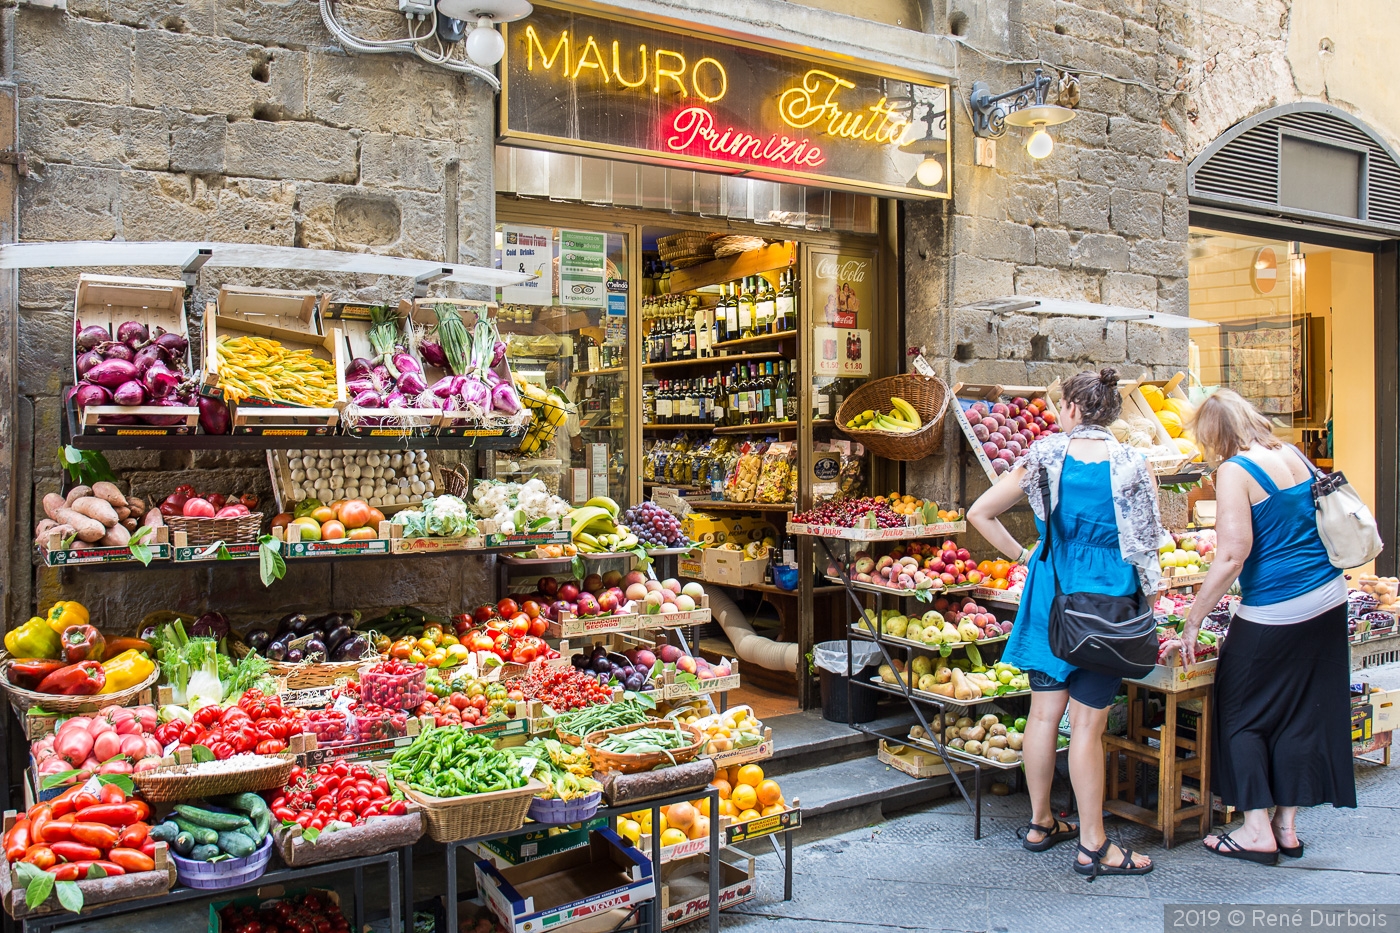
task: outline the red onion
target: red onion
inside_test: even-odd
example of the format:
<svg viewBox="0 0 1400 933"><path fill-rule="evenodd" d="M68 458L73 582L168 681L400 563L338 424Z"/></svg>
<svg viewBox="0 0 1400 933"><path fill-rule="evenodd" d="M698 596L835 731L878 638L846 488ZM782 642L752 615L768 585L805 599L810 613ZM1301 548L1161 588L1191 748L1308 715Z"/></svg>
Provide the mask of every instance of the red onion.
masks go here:
<svg viewBox="0 0 1400 933"><path fill-rule="evenodd" d="M446 398L456 394L454 382L461 377L445 376L436 382L427 390L434 396L438 398Z"/></svg>
<svg viewBox="0 0 1400 933"><path fill-rule="evenodd" d="M355 395L366 391L378 392L378 387L373 379L364 377L353 379L348 379L346 383L346 391L351 395Z"/></svg>
<svg viewBox="0 0 1400 933"><path fill-rule="evenodd" d="M201 395L196 401L200 412L199 423L202 430L207 434L229 434L231 429L231 420L227 406L221 401Z"/></svg>
<svg viewBox="0 0 1400 933"><path fill-rule="evenodd" d="M158 344L150 344L137 351L132 361L140 374L144 377L153 364L157 362L164 364L166 360L165 352Z"/></svg>
<svg viewBox="0 0 1400 933"><path fill-rule="evenodd" d="M371 390L372 391L363 391L356 394L353 400L353 404L360 408L378 408L383 407L383 399L381 395Z"/></svg>
<svg viewBox="0 0 1400 933"><path fill-rule="evenodd" d="M76 335L75 342L78 348L82 350L89 350L110 339L110 335L106 328L93 325L84 328Z"/></svg>
<svg viewBox="0 0 1400 933"><path fill-rule="evenodd" d="M145 415L142 419L146 424L157 426L173 426L184 424L186 420L185 415ZM162 398L152 399L148 404L161 407L185 407L178 399L172 396Z"/></svg>
<svg viewBox="0 0 1400 933"><path fill-rule="evenodd" d="M149 331L145 325L136 321L126 321L117 326L116 339L130 347L134 351L144 345L149 339Z"/></svg>
<svg viewBox="0 0 1400 933"><path fill-rule="evenodd" d="M89 383L84 383L76 387L73 397L79 410L87 407L111 404L111 396L108 390L102 386Z"/></svg>
<svg viewBox="0 0 1400 933"><path fill-rule="evenodd" d="M144 387L151 397L157 399L162 399L171 394L178 384L179 379L177 375L169 370L162 361L155 361L147 370L143 378Z"/></svg>
<svg viewBox="0 0 1400 933"><path fill-rule="evenodd" d="M441 369L448 369L448 361L442 348L438 343L424 342L419 345L419 351L425 361L431 365Z"/></svg>
<svg viewBox="0 0 1400 933"><path fill-rule="evenodd" d="M370 376L373 370L373 365L370 360L363 358L355 358L346 366L345 375L347 380L366 378Z"/></svg>
<svg viewBox="0 0 1400 933"><path fill-rule="evenodd" d="M396 389L388 394L383 400L385 408L403 407L407 407L407 400L403 394Z"/></svg>
<svg viewBox="0 0 1400 933"><path fill-rule="evenodd" d="M408 353L401 350L393 355L392 360L394 368L398 370L400 376L410 373L417 374L421 374L421 367L415 359Z"/></svg>
<svg viewBox="0 0 1400 933"><path fill-rule="evenodd" d="M506 358L507 345L504 341L497 340L494 345L493 350L493 357L490 365L494 366L498 366L504 362Z"/></svg>
<svg viewBox="0 0 1400 933"><path fill-rule="evenodd" d="M95 349L107 359L118 359L128 361L134 360L134 351L126 345L118 342L106 342Z"/></svg>
<svg viewBox="0 0 1400 933"><path fill-rule="evenodd" d="M520 411L520 402L512 385L508 382L503 381L494 387L491 397L494 408L508 415L514 415Z"/></svg>
<svg viewBox="0 0 1400 933"><path fill-rule="evenodd" d="M166 332L156 337L153 343L165 350L171 360L177 362L184 357L188 349L188 339L182 335Z"/></svg>
<svg viewBox="0 0 1400 933"><path fill-rule="evenodd" d="M427 390L427 385L420 372L414 371L401 370L401 374L397 384L399 390L406 394L415 396Z"/></svg>
<svg viewBox="0 0 1400 933"><path fill-rule="evenodd" d="M139 406L145 402L146 395L141 383L133 379L123 383L114 390L113 397L115 404L123 406Z"/></svg>
<svg viewBox="0 0 1400 933"><path fill-rule="evenodd" d="M93 367L85 375L85 380L109 389L116 389L126 383L137 378L138 374L136 367L130 362L119 359L107 359Z"/></svg>
<svg viewBox="0 0 1400 933"><path fill-rule="evenodd" d="M83 353L77 358L76 365L77 374L81 377L86 375L91 369L103 361L102 355L94 350L88 350Z"/></svg>

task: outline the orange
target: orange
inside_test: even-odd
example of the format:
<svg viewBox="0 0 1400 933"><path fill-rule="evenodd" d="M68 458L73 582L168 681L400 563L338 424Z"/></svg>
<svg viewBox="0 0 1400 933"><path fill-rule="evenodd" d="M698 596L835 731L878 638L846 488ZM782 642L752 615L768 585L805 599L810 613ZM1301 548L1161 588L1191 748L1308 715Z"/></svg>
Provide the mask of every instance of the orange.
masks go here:
<svg viewBox="0 0 1400 933"><path fill-rule="evenodd" d="M698 813L697 822L702 818L707 818L711 816L710 809L710 799L706 797L692 802L692 805Z"/></svg>
<svg viewBox="0 0 1400 933"><path fill-rule="evenodd" d="M736 808L742 811L752 808L757 804L757 794L753 786L746 784L740 784L734 788L730 798Z"/></svg>
<svg viewBox="0 0 1400 933"><path fill-rule="evenodd" d="M765 817L783 813L786 809L782 802L780 801L764 807L761 812L761 816Z"/></svg>
<svg viewBox="0 0 1400 933"><path fill-rule="evenodd" d="M690 803L679 803L670 806L669 811L666 816L669 825L683 830L691 826L697 815L695 808Z"/></svg>
<svg viewBox="0 0 1400 933"><path fill-rule="evenodd" d="M985 576L990 575L993 568L993 561L988 559L980 562L977 566L978 571Z"/></svg>
<svg viewBox="0 0 1400 933"><path fill-rule="evenodd" d="M730 799L721 799L719 806L719 812L721 816L728 817L737 817L738 811Z"/></svg>
<svg viewBox="0 0 1400 933"><path fill-rule="evenodd" d="M764 779L764 774L761 768L755 764L749 764L741 767L738 772L738 784L743 785L748 785L756 788Z"/></svg>
<svg viewBox="0 0 1400 933"><path fill-rule="evenodd" d="M717 778L711 783L717 788L719 797L722 801L728 799L731 793L731 785L728 780L721 778Z"/></svg>
<svg viewBox="0 0 1400 933"><path fill-rule="evenodd" d="M758 819L761 815L759 811L752 809L745 809L739 814L738 819L739 822L747 822L751 820Z"/></svg>
<svg viewBox="0 0 1400 933"><path fill-rule="evenodd" d="M696 818L687 832L688 838L692 840L701 839L708 839L710 831L710 820L706 817L701 816Z"/></svg>
<svg viewBox="0 0 1400 933"><path fill-rule="evenodd" d="M1003 580L1008 577L1012 564L1006 560L998 559L992 562L991 576L995 579Z"/></svg>
<svg viewBox="0 0 1400 933"><path fill-rule="evenodd" d="M782 801L782 793L777 782L770 779L761 782L756 789L758 801L766 808Z"/></svg>
<svg viewBox="0 0 1400 933"><path fill-rule="evenodd" d="M685 833L678 829L668 828L662 832L660 841L663 846L670 846L685 842L688 838Z"/></svg>

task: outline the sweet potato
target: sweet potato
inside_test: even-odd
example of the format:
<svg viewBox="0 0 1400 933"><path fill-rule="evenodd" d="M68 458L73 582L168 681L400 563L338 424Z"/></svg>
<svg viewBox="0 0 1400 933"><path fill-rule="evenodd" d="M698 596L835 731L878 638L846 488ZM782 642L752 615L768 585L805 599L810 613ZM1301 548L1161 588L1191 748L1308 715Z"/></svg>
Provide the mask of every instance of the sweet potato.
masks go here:
<svg viewBox="0 0 1400 933"><path fill-rule="evenodd" d="M123 505L115 508L115 511L119 522L123 522L130 517L131 511L129 507Z"/></svg>
<svg viewBox="0 0 1400 933"><path fill-rule="evenodd" d="M163 516L159 509L153 508L146 511L141 523L144 526L158 527L164 525Z"/></svg>
<svg viewBox="0 0 1400 933"><path fill-rule="evenodd" d="M137 497L128 497L127 504L131 511L132 516L139 519L145 514L147 507L144 501Z"/></svg>
<svg viewBox="0 0 1400 933"><path fill-rule="evenodd" d="M133 517L129 517L122 520L121 525L129 531L135 531L139 525L138 520Z"/></svg>
<svg viewBox="0 0 1400 933"><path fill-rule="evenodd" d="M111 482L99 481L93 485L91 494L106 501L114 508L121 508L128 504L126 499L117 486Z"/></svg>
<svg viewBox="0 0 1400 933"><path fill-rule="evenodd" d="M49 518L45 518L38 522L35 529L35 543L42 545L46 542L50 531L59 526L57 522Z"/></svg>
<svg viewBox="0 0 1400 933"><path fill-rule="evenodd" d="M93 496L79 498L69 504L70 509L77 511L99 522L107 528L117 526L119 519L115 510L107 501Z"/></svg>
<svg viewBox="0 0 1400 933"><path fill-rule="evenodd" d="M105 535L97 542L100 546L109 547L119 547L126 546L130 540L130 533L122 525L118 524L108 529Z"/></svg>
<svg viewBox="0 0 1400 933"><path fill-rule="evenodd" d="M76 499L83 497L92 495L92 491L91 487L84 485L76 486L67 493L65 503L70 506Z"/></svg>
<svg viewBox="0 0 1400 933"><path fill-rule="evenodd" d="M68 504L66 499L61 495L54 493L44 495L43 504L44 511L48 518L58 521L58 512L66 508Z"/></svg>
<svg viewBox="0 0 1400 933"><path fill-rule="evenodd" d="M65 508L58 511L57 520L74 528L80 540L90 543L100 540L106 533L106 526L101 522L73 509Z"/></svg>

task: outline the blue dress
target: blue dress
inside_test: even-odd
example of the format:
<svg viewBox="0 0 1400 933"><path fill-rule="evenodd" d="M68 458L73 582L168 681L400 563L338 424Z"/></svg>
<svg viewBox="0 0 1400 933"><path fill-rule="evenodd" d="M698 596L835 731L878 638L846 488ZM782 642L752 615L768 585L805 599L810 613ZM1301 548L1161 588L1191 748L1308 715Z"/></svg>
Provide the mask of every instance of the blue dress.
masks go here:
<svg viewBox="0 0 1400 933"><path fill-rule="evenodd" d="M1085 462L1066 455L1055 513L1052 559L1063 591L1100 593L1105 595L1130 596L1140 588L1136 568L1122 557L1112 495L1109 461ZM1055 594L1055 580L1047 563L1038 559L1039 546L1030 559L1019 609L1002 660L1028 671L1038 671L1058 681L1065 681L1077 669L1052 654L1048 638L1048 621ZM1037 528L1044 541L1044 524L1037 518Z"/></svg>

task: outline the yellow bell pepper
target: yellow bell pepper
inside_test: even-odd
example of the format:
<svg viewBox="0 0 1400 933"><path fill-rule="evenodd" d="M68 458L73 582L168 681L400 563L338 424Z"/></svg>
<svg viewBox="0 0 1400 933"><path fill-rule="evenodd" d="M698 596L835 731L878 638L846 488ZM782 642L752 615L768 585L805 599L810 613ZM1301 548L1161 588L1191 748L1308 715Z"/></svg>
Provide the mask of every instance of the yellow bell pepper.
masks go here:
<svg viewBox="0 0 1400 933"><path fill-rule="evenodd" d="M4 644L10 655L17 658L34 659L58 659L61 649L60 635L52 629L45 618L36 616L7 633L4 638Z"/></svg>
<svg viewBox="0 0 1400 933"><path fill-rule="evenodd" d="M54 632L60 634L68 628L78 625L89 624L89 612L84 606L76 601L58 601L50 609L47 616L48 623Z"/></svg>
<svg viewBox="0 0 1400 933"><path fill-rule="evenodd" d="M138 685L147 679L154 670L154 663L138 650L130 648L102 664L106 677L106 682L100 693L105 694L117 693Z"/></svg>

